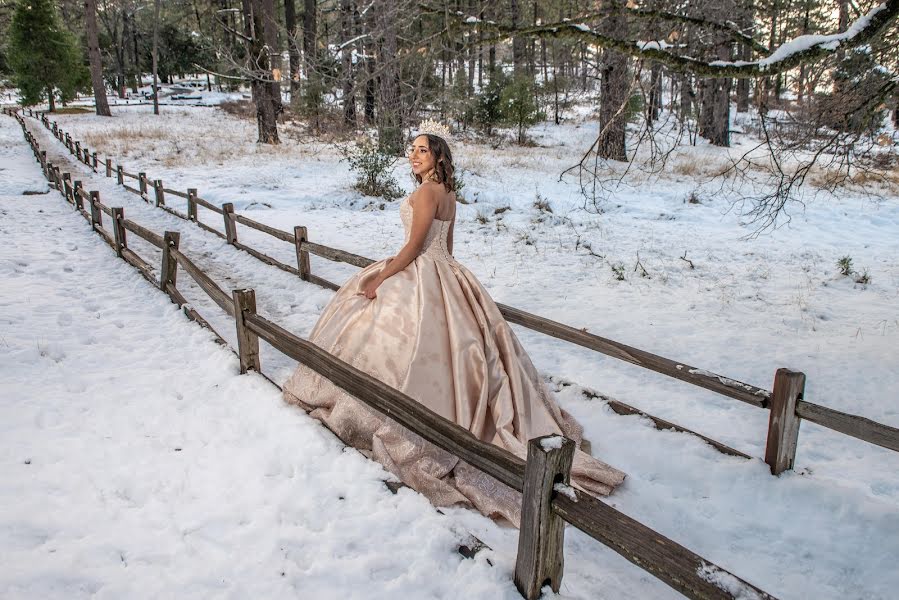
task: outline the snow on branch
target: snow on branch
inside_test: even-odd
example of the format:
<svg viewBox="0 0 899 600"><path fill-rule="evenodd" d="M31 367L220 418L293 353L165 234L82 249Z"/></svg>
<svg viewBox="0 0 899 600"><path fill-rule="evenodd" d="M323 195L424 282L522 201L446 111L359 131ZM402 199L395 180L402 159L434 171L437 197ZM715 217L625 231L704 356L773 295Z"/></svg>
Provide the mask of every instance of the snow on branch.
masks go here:
<svg viewBox="0 0 899 600"><path fill-rule="evenodd" d="M518 28L483 22L467 24L496 34L500 39L514 36L557 37L574 37L603 48L613 49L637 58L660 62L673 71L690 73L704 77L749 78L774 75L834 53L839 49L848 49L864 45L887 28L899 15L899 0L886 0L851 24L845 32L828 35L804 35L785 43L763 58L755 61L707 61L688 56L674 54L661 44L618 39L595 30L583 23L585 18ZM709 22L710 28L717 25Z"/></svg>

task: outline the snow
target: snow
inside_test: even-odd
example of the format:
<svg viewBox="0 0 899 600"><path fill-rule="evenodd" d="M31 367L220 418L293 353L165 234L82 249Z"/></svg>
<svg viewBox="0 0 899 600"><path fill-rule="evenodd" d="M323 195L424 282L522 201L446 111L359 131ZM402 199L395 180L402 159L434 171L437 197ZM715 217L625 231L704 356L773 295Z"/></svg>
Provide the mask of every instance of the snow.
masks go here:
<svg viewBox="0 0 899 600"><path fill-rule="evenodd" d="M729 574L720 570L712 565L704 564L698 571L701 577L707 581L730 593L737 600L760 600L759 595L753 590Z"/></svg>
<svg viewBox="0 0 899 600"><path fill-rule="evenodd" d="M670 43L664 40L653 40L651 41L637 41L636 44L640 49L645 50L663 50L671 48L678 47L679 45Z"/></svg>
<svg viewBox="0 0 899 600"><path fill-rule="evenodd" d="M380 482L387 476L296 410L283 406L276 389L257 376L237 376L237 361L121 261L55 193L21 197L23 189L47 189L13 119L0 118L0 206L7 243L0 254L2 318L0 524L0 597L77 597L80 588L110 597L296 595L320 585L323 597L516 597L511 581L518 534L461 508L438 513L408 489L393 497ZM825 201L810 199L787 227L749 240L729 197L700 183L694 170L715 169L725 151L702 145L674 155L664 175L620 188L598 213L585 211L575 181L558 178L596 135L595 123L577 121L533 128L538 147L488 147L461 140L454 149L470 205L459 205L454 251L498 301L769 390L778 366L807 373L806 400L897 426L899 415L891 390L899 389L899 202L889 188L877 199L851 189ZM595 454L629 474L609 504L777 597L893 597L899 578L892 561L899 552L899 454L803 422L795 471L773 478L763 462L767 412L524 329L515 329L539 370L548 375L561 405L582 422ZM393 253L402 235L396 204L371 200L350 190L353 178L336 149L286 126L277 149L254 144L254 125L211 109L166 107L156 120L143 107L120 107L111 120L83 114L57 117L62 127L95 149L176 189L199 187L201 197L282 229L305 224L312 240L376 259ZM181 231L181 248L226 289L253 287L261 314L304 337L333 293L266 266L210 235L144 203L107 179L72 163L68 168L129 217L155 231ZM582 533L567 528L563 598L675 598L676 593ZM749 461L722 455L694 436L654 429L644 417L618 417L592 389L719 440L756 457ZM183 276L178 281L191 304L233 345L233 322ZM239 239L290 264L295 259L293 247L240 226ZM263 343L262 371L280 383L295 365ZM865 287L837 274L836 261L846 254L873 276ZM454 546L470 532L492 547L471 561L460 559ZM356 269L312 257L313 273L339 283ZM44 149L60 146L32 119L29 124ZM132 248L156 266L159 252L130 238ZM200 208L200 219L220 229L219 217ZM632 272L637 252L652 278ZM627 279L618 282L609 264L624 264ZM534 208L537 195L551 203L552 214ZM687 249L695 270L679 259ZM702 204L684 202L696 190ZM585 241L605 260L585 253Z"/></svg>
<svg viewBox="0 0 899 600"><path fill-rule="evenodd" d="M739 66L755 64L765 68L783 61L791 56L817 46L826 50L835 51L844 42L850 41L869 25L876 14L887 8L886 3L881 3L873 8L850 25L845 32L826 35L811 34L799 36L783 44L777 48L768 56L757 61L714 61L709 64L713 66Z"/></svg>
<svg viewBox="0 0 899 600"><path fill-rule="evenodd" d="M542 439L540 442L541 448L545 451L549 451L555 449L559 449L563 446L564 438L561 436L553 436Z"/></svg>
<svg viewBox="0 0 899 600"><path fill-rule="evenodd" d="M577 501L575 490L569 485L562 483L557 483L553 485L553 490L558 493L562 494L574 501Z"/></svg>

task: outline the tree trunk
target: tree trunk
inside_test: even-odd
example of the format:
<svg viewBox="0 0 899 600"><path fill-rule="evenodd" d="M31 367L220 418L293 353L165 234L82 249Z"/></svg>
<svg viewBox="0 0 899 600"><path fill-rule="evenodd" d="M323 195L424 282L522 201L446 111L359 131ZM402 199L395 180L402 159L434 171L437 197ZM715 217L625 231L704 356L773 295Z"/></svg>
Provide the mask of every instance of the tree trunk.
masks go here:
<svg viewBox="0 0 899 600"><path fill-rule="evenodd" d="M599 118L600 135L597 152L602 159L626 161L626 129L627 111L625 105L629 99L631 83L628 66L628 59L625 55L609 50L604 50L601 59L600 113ZM608 18L604 33L614 35L627 30L627 22L624 16L616 16ZM617 0L608 5L623 8L624 2Z"/></svg>
<svg viewBox="0 0 899 600"><path fill-rule="evenodd" d="M247 38L248 66L249 75L251 79L251 92L257 110L258 143L278 144L277 119L276 105L280 107L280 100L273 97L273 87L271 83L271 71L269 57L264 38L263 13L262 4L264 0L242 0L245 23L245 34Z"/></svg>
<svg viewBox="0 0 899 600"><path fill-rule="evenodd" d="M297 42L297 28L295 0L284 0L285 21L287 32L287 39L289 62L290 98L290 102L295 105L298 100L300 85L300 53L299 46Z"/></svg>
<svg viewBox="0 0 899 600"><path fill-rule="evenodd" d="M154 25L153 36L152 59L153 81L152 91L153 97L153 110L155 115L159 115L158 88L158 38L159 30L160 0L154 0Z"/></svg>
<svg viewBox="0 0 899 600"><path fill-rule="evenodd" d="M736 85L736 92L737 112L749 112L750 79L742 78L737 80ZM746 4L737 8L740 19L738 23L744 32L751 31L754 20L754 5L753 1L743 0ZM752 57L752 48L747 44L738 44L739 59L749 61Z"/></svg>
<svg viewBox="0 0 899 600"><path fill-rule="evenodd" d="M142 74L140 66L140 57L138 47L138 39L136 19L136 15L132 14L130 19L131 25L132 56L134 69L134 77L132 81L132 90L135 95L138 91L138 89L142 84Z"/></svg>
<svg viewBox="0 0 899 600"><path fill-rule="evenodd" d="M107 99L98 39L98 30L96 16L96 0L85 0L84 4L86 32L92 85L94 93L96 114L100 116L112 116Z"/></svg>
<svg viewBox="0 0 899 600"><path fill-rule="evenodd" d="M774 83L771 77L765 77L760 84L760 92L758 100L760 114L766 114L769 107L771 90L773 89ZM771 21L769 30L768 43L769 49L773 49L776 41L777 27L780 14L780 0L773 0L771 7Z"/></svg>
<svg viewBox="0 0 899 600"><path fill-rule="evenodd" d="M356 128L356 116L354 82L354 70L352 62L352 44L347 44L353 37L353 18L354 8L352 0L340 0L340 14L341 36L343 47L341 51L343 84L342 95L344 124L351 128Z"/></svg>
<svg viewBox="0 0 899 600"><path fill-rule="evenodd" d="M397 28L400 17L396 0L379 0L375 2L377 28L381 35L380 46L377 55L379 76L378 97L379 108L376 120L377 124L379 143L387 152L400 153L403 147L403 117L400 99Z"/></svg>
<svg viewBox="0 0 899 600"><path fill-rule="evenodd" d="M311 71L317 67L316 54L317 21L316 4L316 0L305 0L304 7L304 27L303 46L307 80L311 77Z"/></svg>
<svg viewBox="0 0 899 600"><path fill-rule="evenodd" d="M47 91L49 111L51 113L55 111L55 100L53 88L52 86L48 86Z"/></svg>
<svg viewBox="0 0 899 600"><path fill-rule="evenodd" d="M707 139L711 144L724 147L729 147L729 117L731 78L717 78L715 79L705 79L701 80L700 99L701 104L700 111L699 134ZM729 42L722 40L717 49L717 59L725 61L731 60L731 48Z"/></svg>
<svg viewBox="0 0 899 600"><path fill-rule="evenodd" d="M525 39L520 34L512 37L513 65L513 71L516 76L524 74L526 55ZM510 9L511 25L514 30L519 25L521 14L518 0L510 0Z"/></svg>
<svg viewBox="0 0 899 600"><path fill-rule="evenodd" d="M281 54L278 39L278 24L273 0L260 0L259 7L261 11L262 25L262 36L268 56L268 63L271 92L270 92L273 109L277 115L283 112L283 108L281 96Z"/></svg>
<svg viewBox="0 0 899 600"><path fill-rule="evenodd" d="M658 118L662 108L662 66L656 63L652 65L650 73L650 85L648 103L646 116L647 120L650 124L654 123Z"/></svg>

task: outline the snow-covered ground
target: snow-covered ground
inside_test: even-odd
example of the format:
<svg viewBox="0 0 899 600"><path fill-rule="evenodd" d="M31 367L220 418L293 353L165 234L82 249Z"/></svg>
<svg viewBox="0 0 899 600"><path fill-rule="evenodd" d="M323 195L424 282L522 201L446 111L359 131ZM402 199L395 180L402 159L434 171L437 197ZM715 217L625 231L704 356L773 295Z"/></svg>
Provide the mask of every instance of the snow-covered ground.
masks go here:
<svg viewBox="0 0 899 600"><path fill-rule="evenodd" d="M323 541L336 576L327 595L489 597L515 594L509 582L517 535L465 510L441 517L420 503L386 518L407 491L394 498L378 482L379 468L340 466L358 458L301 414L281 407L275 389L255 377L237 377L235 360L111 254L57 195L19 197L30 186L45 186L12 119L0 123L4 140L4 227L9 240L3 251L4 292L4 383L4 478L4 530L14 531L1 544L16 566L0 568L3 586L25 597L44 597L45 588L26 587L48 581L71 594L92 564L93 584L119 597L122 590L196 589L197 597L271 591L265 578L288 560L305 564ZM699 367L768 388L776 368L784 365L807 373L806 400L898 425L895 391L899 382L899 204L894 196L876 202L861 195L815 201L775 233L748 241L728 198L711 195L695 182L695 171L720 160L720 150L702 146L675 158L667 175L619 193L600 216L584 211L575 184L557 181L559 171L577 161L596 126L587 123L535 129L540 148L491 148L461 142L455 150L471 204L459 206L455 255L475 272L497 300ZM805 423L801 430L796 472L773 479L762 462L724 457L691 436L654 430L640 419L619 417L572 386L559 393L560 402L583 422L596 454L629 473L627 484L610 499L619 509L779 597L891 597L899 581L899 455ZM58 117L60 124L85 144L177 189L197 186L203 199L234 203L239 212L284 229L306 224L311 239L375 258L392 254L402 237L395 202L380 206L350 190L352 178L335 147L286 129L280 148L256 147L253 126L211 109L166 109L158 119L133 107L107 120L85 115ZM520 336L541 371L602 392L760 457L763 453L767 413L521 329ZM305 336L331 294L262 264L181 220L152 208L106 179L69 166L109 203L154 231L180 230L183 247L226 288L254 287L261 313ZM586 537L569 528L562 597L646 598L674 596L673 592ZM315 536L295 530L298 510L314 523L331 518L334 501L303 499L301 493L333 500L332 479L352 470L351 489L362 479L371 520L359 519L353 529L385 533L430 528L384 549L379 534L353 537L339 526L340 512ZM426 588L409 574L378 579L377 557L397 565L432 537L446 543L423 557ZM189 517L208 510L227 512L202 545L190 545L190 520L172 506L184 504ZM226 339L233 339L233 325L183 277L187 297ZM460 531L471 531L490 545L489 560L462 561L452 552ZM240 227L241 240L292 263L292 247ZM145 560L134 575L116 553L126 541L171 561ZM71 486L49 489L59 474L31 475L44 452L56 457ZM294 366L268 347L262 350L263 371L282 382ZM847 255L872 278L866 286L839 275L835 261ZM54 230L79 247L76 261L63 261L69 247L53 248L39 228ZM353 269L313 258L313 271L335 282ZM155 462L153 451L182 465L151 470L148 484L135 466ZM196 436L198 459L161 450ZM106 500L122 489L141 500L113 511ZM44 148L60 147L34 120L30 123ZM158 252L131 239L137 252L157 265ZM13 495L29 497L27 516L12 510ZM538 195L553 207L551 215L534 207ZM201 209L201 219L218 227L217 216ZM71 557L83 551L92 562L82 566ZM638 255L650 278L633 272ZM684 202L697 186L702 204ZM610 266L621 264L626 278L619 282ZM311 465L308 448L326 447ZM234 558L259 562L234 570ZM277 550L286 536L294 553ZM28 289L39 302L19 298ZM58 516L60 502L72 509Z"/></svg>

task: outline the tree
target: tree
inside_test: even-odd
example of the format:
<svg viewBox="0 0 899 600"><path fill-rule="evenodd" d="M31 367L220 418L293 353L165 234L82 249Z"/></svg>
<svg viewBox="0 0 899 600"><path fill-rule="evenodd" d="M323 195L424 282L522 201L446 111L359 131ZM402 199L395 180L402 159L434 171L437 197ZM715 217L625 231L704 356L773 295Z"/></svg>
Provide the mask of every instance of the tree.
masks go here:
<svg viewBox="0 0 899 600"><path fill-rule="evenodd" d="M92 85L94 93L96 114L100 116L112 116L107 99L99 45L96 15L96 0L85 0L84 4L85 14L85 30L87 41L90 64L90 72Z"/></svg>
<svg viewBox="0 0 899 600"><path fill-rule="evenodd" d="M159 94L158 79L158 52L159 30L160 6L160 0L154 0L154 7L153 31L152 52L152 72L153 80L152 84L153 106L154 115L159 115L159 105L158 98Z"/></svg>
<svg viewBox="0 0 899 600"><path fill-rule="evenodd" d="M299 46L297 42L297 30L296 9L295 0L284 0L285 23L286 27L289 62L290 100L293 104L298 100L300 76L300 53Z"/></svg>
<svg viewBox="0 0 899 600"><path fill-rule="evenodd" d="M627 56L611 49L606 49L602 54L602 65L599 122L600 132L597 143L597 151L599 156L604 159L623 161L627 160L626 151L626 119L625 108L631 93L632 83ZM608 19L603 30L607 35L620 35L627 32L627 21L622 15ZM625 3L616 0L614 4L619 9Z"/></svg>
<svg viewBox="0 0 899 600"><path fill-rule="evenodd" d="M246 43L248 63L247 69L252 95L257 111L258 143L279 144L277 125L278 114L283 110L280 97L274 95L276 89L270 59L271 49L266 43L267 36L263 28L275 22L272 13L267 11L274 8L270 0L242 0L244 19L244 39Z"/></svg>
<svg viewBox="0 0 899 600"><path fill-rule="evenodd" d="M22 105L34 105L46 98L50 111L55 110L56 94L64 102L73 98L78 91L86 87L87 71L84 67L79 47L74 37L63 28L53 3L49 0L21 0L17 3L9 33L9 61L13 74L14 83L20 92Z"/></svg>
<svg viewBox="0 0 899 600"><path fill-rule="evenodd" d="M525 143L525 134L527 127L536 123L545 116L540 111L534 99L535 92L532 78L518 75L501 92L501 106L505 121L517 128L517 139L520 144Z"/></svg>

